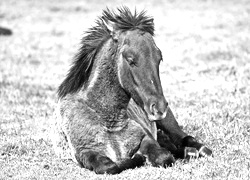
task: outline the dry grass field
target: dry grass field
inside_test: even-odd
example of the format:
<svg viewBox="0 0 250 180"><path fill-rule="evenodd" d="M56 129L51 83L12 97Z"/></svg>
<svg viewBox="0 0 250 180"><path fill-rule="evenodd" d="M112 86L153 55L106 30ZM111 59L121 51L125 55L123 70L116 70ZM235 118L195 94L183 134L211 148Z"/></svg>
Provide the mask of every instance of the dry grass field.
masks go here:
<svg viewBox="0 0 250 180"><path fill-rule="evenodd" d="M17 179L107 179L111 180L120 179L142 180L171 179L219 179L250 179L250 0L192 0L184 1L178 0L140 1L125 0L127 1L95 0L91 1L83 0L18 0L0 0L0 26L8 27L13 30L13 36L0 36L0 180ZM95 20L106 6L114 8L125 4L134 10L134 6L139 10L146 9L149 15L155 17L155 41L162 51L164 60L161 65L161 79L166 98L184 130L204 143L213 150L214 156L200 159L192 159L188 162L178 160L174 166L165 169L146 166L132 170L125 171L118 175L97 175L85 169L79 167L69 160L62 160L57 158L54 153L49 138L49 126L56 103L56 89L65 76L84 31L95 24Z"/></svg>

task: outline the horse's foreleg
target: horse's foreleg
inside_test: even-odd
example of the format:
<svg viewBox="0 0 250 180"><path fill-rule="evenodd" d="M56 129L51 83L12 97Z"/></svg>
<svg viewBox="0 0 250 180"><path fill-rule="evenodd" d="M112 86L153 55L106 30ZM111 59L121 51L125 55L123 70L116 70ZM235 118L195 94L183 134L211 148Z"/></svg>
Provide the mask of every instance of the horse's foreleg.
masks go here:
<svg viewBox="0 0 250 180"><path fill-rule="evenodd" d="M127 169L131 169L142 166L144 165L145 161L146 160L144 156L140 154L135 154L131 159L127 159L123 160L118 163L118 166L122 171Z"/></svg>
<svg viewBox="0 0 250 180"><path fill-rule="evenodd" d="M174 150L176 151L171 153L175 154L179 159L179 157L184 158L191 156L204 156L211 155L212 151L208 148L202 144L197 141L194 137L188 135L184 132L182 130L179 126L171 110L169 108L166 118L160 121L157 121L157 128L158 128L164 131L170 138L173 143L177 148L177 150ZM188 147L190 148L185 148Z"/></svg>
<svg viewBox="0 0 250 180"><path fill-rule="evenodd" d="M115 163L109 158L100 154L99 152L93 151L86 151L84 150L79 153L77 153L76 158L79 164L83 167L87 169L95 171L98 174L102 174L106 173L111 174L115 174L120 173L120 170L116 163Z"/></svg>
<svg viewBox="0 0 250 180"><path fill-rule="evenodd" d="M149 162L154 166L163 166L161 167L171 166L175 161L175 160L172 154L167 150L161 147L160 146L157 141L156 141L148 136L145 136L141 143L141 145L139 151L148 158Z"/></svg>
<svg viewBox="0 0 250 180"><path fill-rule="evenodd" d="M98 152L94 151L81 151L76 157L77 160L81 166L87 169L92 170L96 173L99 174L105 174L103 173L112 174L117 174L124 170L141 166L144 164L145 160L145 158L141 155L138 154L134 155L134 157L130 159L126 159L121 161L117 163L113 162L111 159L104 155L102 155Z"/></svg>

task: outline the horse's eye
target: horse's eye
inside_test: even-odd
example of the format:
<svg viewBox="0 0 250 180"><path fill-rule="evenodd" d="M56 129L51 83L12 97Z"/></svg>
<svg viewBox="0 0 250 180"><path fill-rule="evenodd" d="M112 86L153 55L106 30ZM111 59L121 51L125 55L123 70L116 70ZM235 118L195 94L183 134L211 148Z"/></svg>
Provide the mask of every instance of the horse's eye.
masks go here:
<svg viewBox="0 0 250 180"><path fill-rule="evenodd" d="M127 61L129 65L133 67L134 66L136 66L136 63L135 56L131 53L125 51L125 52L122 53L123 56L126 61Z"/></svg>
<svg viewBox="0 0 250 180"><path fill-rule="evenodd" d="M126 57L126 59L130 66L135 66L136 65L135 61L133 57L129 56L130 57Z"/></svg>

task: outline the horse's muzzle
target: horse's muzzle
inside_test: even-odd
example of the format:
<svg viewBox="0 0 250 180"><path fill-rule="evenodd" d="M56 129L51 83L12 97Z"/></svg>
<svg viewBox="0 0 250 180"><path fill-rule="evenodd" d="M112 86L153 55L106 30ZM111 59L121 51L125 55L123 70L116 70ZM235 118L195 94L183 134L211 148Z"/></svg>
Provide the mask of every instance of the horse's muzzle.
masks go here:
<svg viewBox="0 0 250 180"><path fill-rule="evenodd" d="M150 102L149 104L149 108L145 108L147 109L146 112L148 109L148 117L150 121L162 120L163 119L166 117L168 109L168 104L165 99L166 98L160 98L162 99L155 100Z"/></svg>

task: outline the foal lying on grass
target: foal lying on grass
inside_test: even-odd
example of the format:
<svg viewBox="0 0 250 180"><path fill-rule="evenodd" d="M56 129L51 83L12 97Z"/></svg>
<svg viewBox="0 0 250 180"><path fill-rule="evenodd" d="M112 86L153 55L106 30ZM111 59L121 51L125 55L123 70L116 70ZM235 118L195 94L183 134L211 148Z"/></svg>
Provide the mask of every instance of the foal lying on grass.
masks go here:
<svg viewBox="0 0 250 180"><path fill-rule="evenodd" d="M141 166L145 163L145 158L154 166L160 166L165 167L170 165L175 162L175 158L184 158L188 155L202 156L211 155L212 151L199 143L192 137L183 132L178 125L164 97L159 75L159 65L162 60L161 51L156 45L153 39L154 29L153 19L145 15L145 12L137 13L132 14L127 7L118 9L118 13L108 10L103 11L103 16L98 19L96 26L90 29L82 40L82 45L70 69L68 74L60 86L58 92L59 97L57 117L55 123L55 133L57 137L53 137L54 145L58 152L66 153L70 150L71 157L83 167L94 171L99 174L107 173L110 174L116 174L126 169ZM157 140L157 131L159 128L158 136Z"/></svg>

